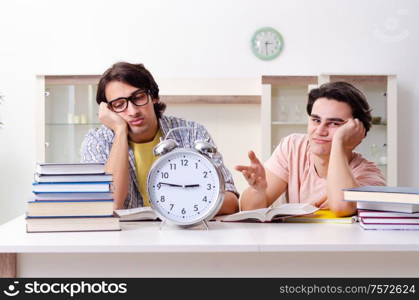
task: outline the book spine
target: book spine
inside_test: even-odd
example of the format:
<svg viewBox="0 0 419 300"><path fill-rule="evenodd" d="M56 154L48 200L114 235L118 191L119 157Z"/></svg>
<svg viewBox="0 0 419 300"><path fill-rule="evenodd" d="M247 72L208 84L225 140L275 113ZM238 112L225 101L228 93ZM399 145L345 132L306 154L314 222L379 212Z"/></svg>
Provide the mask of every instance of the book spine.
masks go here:
<svg viewBox="0 0 419 300"><path fill-rule="evenodd" d="M85 215L63 216L32 216L26 215L25 219L69 219L92 218L117 218L112 214L110 215Z"/></svg>
<svg viewBox="0 0 419 300"><path fill-rule="evenodd" d="M113 202L113 199L92 199L90 200L41 200L43 201L35 200L30 200L26 202L31 203L41 203L39 202L46 203L79 203L84 202L82 203L93 202L101 202L99 203L108 202Z"/></svg>

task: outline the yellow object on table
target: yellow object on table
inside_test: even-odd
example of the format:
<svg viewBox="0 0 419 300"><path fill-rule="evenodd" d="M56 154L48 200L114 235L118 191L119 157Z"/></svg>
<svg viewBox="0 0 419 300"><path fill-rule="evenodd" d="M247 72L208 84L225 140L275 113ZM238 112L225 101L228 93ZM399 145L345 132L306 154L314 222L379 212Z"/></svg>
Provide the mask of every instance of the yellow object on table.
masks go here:
<svg viewBox="0 0 419 300"><path fill-rule="evenodd" d="M336 216L333 212L328 209L322 209L313 213L313 214L301 216L286 218L285 217L284 222L297 223L330 223L351 224L358 221L357 216L341 217Z"/></svg>

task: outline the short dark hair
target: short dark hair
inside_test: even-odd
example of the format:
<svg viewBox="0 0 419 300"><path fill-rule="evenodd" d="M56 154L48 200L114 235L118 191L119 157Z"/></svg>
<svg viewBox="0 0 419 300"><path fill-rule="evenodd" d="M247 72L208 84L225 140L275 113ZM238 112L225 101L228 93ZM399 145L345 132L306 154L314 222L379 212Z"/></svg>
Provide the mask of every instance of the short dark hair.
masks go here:
<svg viewBox="0 0 419 300"><path fill-rule="evenodd" d="M370 107L365 96L361 91L351 84L343 81L336 82L332 82L323 84L319 87L311 90L308 96L308 101L306 109L309 116L311 115L312 109L314 102L320 98L326 98L330 100L334 100L347 103L351 107L352 111L352 117L360 120L363 124L367 133L371 127L372 120Z"/></svg>
<svg viewBox="0 0 419 300"><path fill-rule="evenodd" d="M147 91L152 99L157 99L158 101L154 105L154 110L157 118L160 118L166 107L165 103L159 101L159 90L158 86L150 72L145 68L143 64L133 64L126 62L118 62L113 65L103 73L98 84L96 99L97 103L107 102L105 90L107 84L112 81L117 81L125 83L135 87L143 89Z"/></svg>

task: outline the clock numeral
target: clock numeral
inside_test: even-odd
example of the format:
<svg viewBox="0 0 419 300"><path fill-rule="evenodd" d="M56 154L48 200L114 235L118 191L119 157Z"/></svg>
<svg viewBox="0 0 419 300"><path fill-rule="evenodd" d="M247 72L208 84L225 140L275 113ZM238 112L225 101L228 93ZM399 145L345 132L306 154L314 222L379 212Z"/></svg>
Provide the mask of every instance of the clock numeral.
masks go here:
<svg viewBox="0 0 419 300"><path fill-rule="evenodd" d="M184 166L188 166L188 160L186 159L181 159L181 165Z"/></svg>
<svg viewBox="0 0 419 300"><path fill-rule="evenodd" d="M162 172L161 175L162 173L162 178L165 179L169 178L169 173L167 172Z"/></svg>
<svg viewBox="0 0 419 300"><path fill-rule="evenodd" d="M172 211L174 206L174 204L170 204L170 211Z"/></svg>
<svg viewBox="0 0 419 300"><path fill-rule="evenodd" d="M157 186L158 191L161 187L161 183L158 183Z"/></svg>
<svg viewBox="0 0 419 300"><path fill-rule="evenodd" d="M176 170L176 164L174 164L170 163L170 170Z"/></svg>
<svg viewBox="0 0 419 300"><path fill-rule="evenodd" d="M198 163L195 163L195 168L198 169Z"/></svg>
<svg viewBox="0 0 419 300"><path fill-rule="evenodd" d="M182 208L181 212L182 214L186 214L186 212L185 208Z"/></svg>
<svg viewBox="0 0 419 300"><path fill-rule="evenodd" d="M198 211L198 205L194 205L194 211Z"/></svg>
<svg viewBox="0 0 419 300"><path fill-rule="evenodd" d="M205 197L202 199L203 202L207 202L207 196L203 196Z"/></svg>
<svg viewBox="0 0 419 300"><path fill-rule="evenodd" d="M203 172L204 176L202 177L207 178L208 174L208 172L206 171Z"/></svg>
<svg viewBox="0 0 419 300"><path fill-rule="evenodd" d="M165 197L163 194L160 199L161 202L165 202Z"/></svg>
<svg viewBox="0 0 419 300"><path fill-rule="evenodd" d="M211 184L207 184L207 190L211 190L212 189L212 185Z"/></svg>

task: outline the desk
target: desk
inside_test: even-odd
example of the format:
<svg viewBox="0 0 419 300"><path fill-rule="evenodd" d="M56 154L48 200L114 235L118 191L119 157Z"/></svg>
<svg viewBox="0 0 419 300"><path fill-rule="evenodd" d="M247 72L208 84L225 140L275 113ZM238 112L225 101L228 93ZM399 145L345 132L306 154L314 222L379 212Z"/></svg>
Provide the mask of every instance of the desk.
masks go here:
<svg viewBox="0 0 419 300"><path fill-rule="evenodd" d="M12 266L16 257L16 276L21 277L200 277L367 277L419 277L419 233L415 231L365 231L357 224L230 223L214 222L209 223L210 230L182 229L166 226L159 230L159 222L143 222L122 224L122 231L110 232L25 233L25 217L21 216L5 224L0 227L0 257Z"/></svg>

